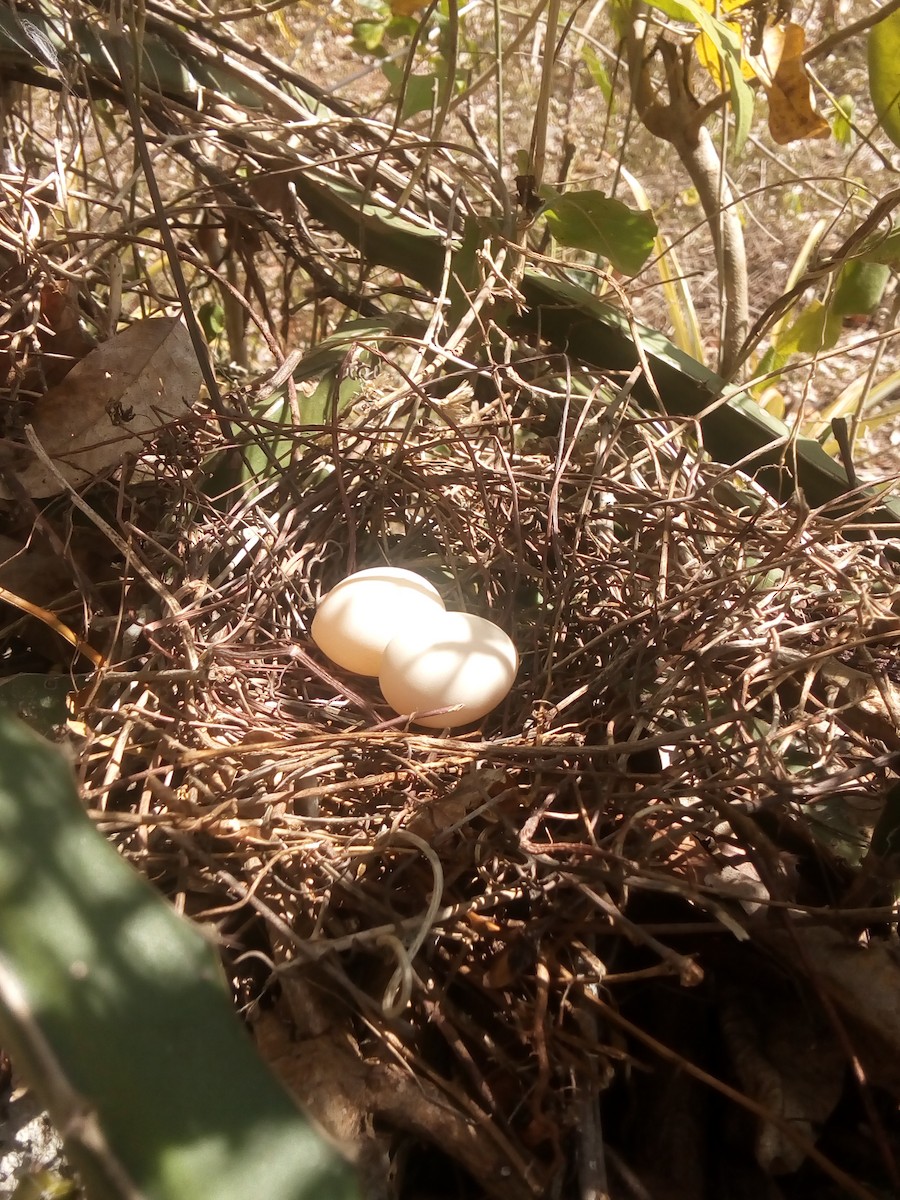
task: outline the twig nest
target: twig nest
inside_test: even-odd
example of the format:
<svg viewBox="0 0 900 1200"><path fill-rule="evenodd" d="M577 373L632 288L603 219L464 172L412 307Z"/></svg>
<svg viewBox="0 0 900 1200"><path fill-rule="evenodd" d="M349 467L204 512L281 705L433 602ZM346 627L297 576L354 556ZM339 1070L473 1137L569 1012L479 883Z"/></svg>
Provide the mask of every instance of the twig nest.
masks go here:
<svg viewBox="0 0 900 1200"><path fill-rule="evenodd" d="M436 618L444 615L444 603L436 588L415 572L399 568L380 567L363 570L346 577L329 592L317 608L310 631L312 639L322 652L336 664L351 672L371 676L378 676L385 647L401 631L413 632L431 628Z"/></svg>
<svg viewBox="0 0 900 1200"><path fill-rule="evenodd" d="M378 680L385 700L399 714L413 717L414 723L430 728L453 728L478 720L499 704L510 690L518 668L518 655L511 640L504 631L487 619L459 612L431 613L431 619L398 632L385 648ZM453 711L431 715L418 715L449 708Z"/></svg>

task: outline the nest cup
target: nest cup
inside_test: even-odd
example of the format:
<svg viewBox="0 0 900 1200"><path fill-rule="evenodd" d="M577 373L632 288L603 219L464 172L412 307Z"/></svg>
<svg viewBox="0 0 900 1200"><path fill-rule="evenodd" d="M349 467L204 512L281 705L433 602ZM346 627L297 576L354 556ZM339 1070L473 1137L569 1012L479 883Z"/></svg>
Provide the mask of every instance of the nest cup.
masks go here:
<svg viewBox="0 0 900 1200"><path fill-rule="evenodd" d="M349 418L328 440L317 429L297 436L291 469L230 515L177 481L196 518L158 568L184 610L156 628L138 680L104 686L85 715L90 752L83 759L88 803L129 854L197 916L210 912L245 998L267 994L277 971L276 1005L253 1008L256 1037L270 1057L315 1037L318 1089L293 1077L293 1088L327 1126L325 1075L362 1079L381 1133L355 1132L358 1151L402 1136L433 1147L503 1200L529 1197L559 1170L573 1178L582 1150L571 1102L620 1079L624 1035L615 1017L653 1026L673 987L704 989L707 972L730 956L753 962L753 918L724 883L724 863L759 881L758 854L735 815L768 806L799 846L811 846L808 815L788 800L802 761L804 782L858 771L884 729L870 712L867 727L807 665L826 656L870 683L877 669L858 655L862 606L886 613L894 574L878 543L849 545L827 520L799 523L748 480L702 461L677 427L632 410L580 440L561 424L549 442L521 435L529 398L523 388L517 415L422 420L402 432L376 408ZM316 605L353 562L386 560L432 574L450 608L466 606L514 631L522 665L508 699L471 729L443 737L393 724L374 679L333 674L309 643ZM613 1123L609 1135L627 1144L627 1131ZM203 662L203 686L188 668ZM548 375L540 394L562 386Z"/></svg>

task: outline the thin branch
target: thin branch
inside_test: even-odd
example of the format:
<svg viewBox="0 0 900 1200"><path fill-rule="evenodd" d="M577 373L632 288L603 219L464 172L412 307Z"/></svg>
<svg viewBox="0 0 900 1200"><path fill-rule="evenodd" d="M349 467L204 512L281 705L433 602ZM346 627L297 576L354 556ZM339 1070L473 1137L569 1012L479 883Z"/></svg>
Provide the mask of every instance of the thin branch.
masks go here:
<svg viewBox="0 0 900 1200"><path fill-rule="evenodd" d="M889 0L883 6L841 29L837 30L806 50L803 56L804 63L808 63L828 53L851 38L869 29L883 20L900 8L900 0Z"/></svg>

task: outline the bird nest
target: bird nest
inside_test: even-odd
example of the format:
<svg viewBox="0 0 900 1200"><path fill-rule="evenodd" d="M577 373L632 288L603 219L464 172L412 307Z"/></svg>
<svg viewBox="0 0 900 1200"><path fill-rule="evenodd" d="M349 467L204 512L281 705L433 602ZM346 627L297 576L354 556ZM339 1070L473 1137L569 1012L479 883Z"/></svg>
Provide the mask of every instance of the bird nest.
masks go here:
<svg viewBox="0 0 900 1200"><path fill-rule="evenodd" d="M864 1194L850 1177L881 1128L814 1144L839 1104L860 1105L844 1074L851 1052L874 1086L897 1090L876 1034L852 1020L826 965L887 929L894 895L865 857L899 741L890 659L897 634L895 569L881 541L848 541L842 522L776 505L751 479L703 460L692 425L638 412L617 382L555 359L497 367L489 401L370 381L342 417L291 430L232 397L227 439L201 430L161 451L141 486L171 502L139 536L139 515L121 526L137 564L129 649L81 697L83 794L95 820L179 907L213 931L259 1048L310 1111L360 1163L369 1196L657 1195L662 1180L679 1180L676 1195L698 1196L729 1172L792 1173L794 1195ZM514 638L522 664L508 699L475 728L427 734L387 710L374 680L345 675L319 655L308 634L318 599L348 571L384 563L413 568L437 584L450 607L490 616ZM216 487L185 470L184 449L201 438L220 455Z"/></svg>

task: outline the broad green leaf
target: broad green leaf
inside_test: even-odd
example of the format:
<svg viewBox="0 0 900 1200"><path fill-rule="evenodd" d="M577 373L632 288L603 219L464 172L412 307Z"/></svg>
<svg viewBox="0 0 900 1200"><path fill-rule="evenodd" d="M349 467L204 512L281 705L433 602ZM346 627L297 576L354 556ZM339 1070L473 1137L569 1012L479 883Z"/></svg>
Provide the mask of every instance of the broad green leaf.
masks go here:
<svg viewBox="0 0 900 1200"><path fill-rule="evenodd" d="M244 483L257 483L279 477L290 462L295 443L293 435L294 421L288 397L280 393L269 402L260 416L255 438L245 448L241 469L241 478ZM323 374L310 394L299 394L300 429L326 425L339 418L348 408L364 386L358 378L344 375L338 364Z"/></svg>
<svg viewBox="0 0 900 1200"><path fill-rule="evenodd" d="M726 388L720 377L681 351L660 333L637 326L645 356L668 414L701 417L704 446L716 461L727 463L742 461L742 468L777 497L788 497L799 488L813 507L836 501L851 489L844 470L813 438L795 436L789 426L761 408L747 392L728 393L725 402L712 403ZM539 332L544 339L607 371L631 371L638 363L630 323L626 315L573 283L527 270L520 286L528 306L516 327ZM900 524L900 499L884 496L868 519L890 525ZM655 408L653 395L642 380L633 390L635 401Z"/></svg>
<svg viewBox="0 0 900 1200"><path fill-rule="evenodd" d="M714 17L696 0L649 0L652 6L665 13L673 19L693 24L706 34L721 57L731 90L731 105L735 120L734 153L740 153L748 137L752 120L754 101L753 93L742 73L742 51L740 34Z"/></svg>
<svg viewBox="0 0 900 1200"><path fill-rule="evenodd" d="M870 240L868 247L860 257L864 261L874 263L880 263L890 266L900 266L900 227L894 225L887 235L880 234Z"/></svg>
<svg viewBox="0 0 900 1200"><path fill-rule="evenodd" d="M278 477L286 468L290 462L295 442L291 435L293 419L289 400L282 392L268 401L258 417L253 439L245 446L239 469L239 478L242 483L258 483Z"/></svg>
<svg viewBox="0 0 900 1200"><path fill-rule="evenodd" d="M448 323L450 329L455 329L462 318L471 308L472 301L482 281L483 276L479 263L479 253L483 248L486 234L481 222L469 215L466 219L462 242L452 255L450 277L448 281L447 293L449 302ZM498 320L498 315L495 310L494 320Z"/></svg>
<svg viewBox="0 0 900 1200"><path fill-rule="evenodd" d="M42 12L28 11L27 20L23 21L5 5L0 11L0 60L29 62L42 66L53 66L64 46L51 21Z"/></svg>
<svg viewBox="0 0 900 1200"><path fill-rule="evenodd" d="M304 424L313 425L326 425L337 419L350 405L359 393L363 385L357 377L341 376L340 370L334 370L325 374L319 381L312 393L302 399L301 414Z"/></svg>
<svg viewBox="0 0 900 1200"><path fill-rule="evenodd" d="M225 312L221 304L215 301L208 301L201 305L197 312L197 317L207 342L213 342L225 329Z"/></svg>
<svg viewBox="0 0 900 1200"><path fill-rule="evenodd" d="M357 247L368 261L391 268L436 288L439 286L445 257L446 231L436 225L426 228L392 212L389 208L372 202L368 194L353 184L349 176L340 177L327 171L312 168L297 175L292 181L302 202L313 217Z"/></svg>
<svg viewBox="0 0 900 1200"><path fill-rule="evenodd" d="M775 344L775 349L783 364L794 354L802 354L813 355L833 347L839 338L841 330L841 320L831 309L817 300L812 300L808 306L801 311L792 323L781 330Z"/></svg>
<svg viewBox="0 0 900 1200"><path fill-rule="evenodd" d="M422 112L430 112L438 103L441 92L447 85L447 74L445 64L441 63L436 70L423 75L411 74L404 79L404 72L397 64L390 60L382 62L382 70L391 87L391 94L394 99L402 99L400 118L405 120ZM463 82L463 76L457 72L456 84Z"/></svg>
<svg viewBox="0 0 900 1200"><path fill-rule="evenodd" d="M196 94L199 85L184 61L167 43L156 37L147 36L143 42L140 68L142 85L165 94L182 96ZM127 41L121 48L114 37L96 25L80 19L72 22L72 29L80 58L91 66L98 74L118 79L119 55L123 53L125 62L132 67L132 47Z"/></svg>
<svg viewBox="0 0 900 1200"><path fill-rule="evenodd" d="M197 84L191 89L191 94L196 94L199 89L214 95L223 96L232 102L245 108L259 110L265 107L265 101L261 95L250 87L238 74L226 65L192 58L190 62L191 74Z"/></svg>
<svg viewBox="0 0 900 1200"><path fill-rule="evenodd" d="M841 268L838 274L831 306L832 312L838 316L869 315L876 309L881 300L890 275L890 268L886 265L854 259L845 263Z"/></svg>
<svg viewBox="0 0 900 1200"><path fill-rule="evenodd" d="M900 147L900 10L895 10L871 28L868 39L869 88L876 115L885 133L896 146Z"/></svg>
<svg viewBox="0 0 900 1200"><path fill-rule="evenodd" d="M400 319L397 315L386 314L381 317L363 317L346 320L331 334L317 343L315 347L299 363L291 374L296 383L319 377L341 364L348 353L356 347L377 344L393 334Z"/></svg>
<svg viewBox="0 0 900 1200"><path fill-rule="evenodd" d="M384 39L387 23L383 20L359 20L352 26L353 43L355 49L367 52L374 52L380 48Z"/></svg>
<svg viewBox="0 0 900 1200"><path fill-rule="evenodd" d="M578 248L601 255L616 269L628 275L637 274L652 252L658 227L648 211L636 211L598 191L589 190L580 192L572 191L553 198L543 212L553 237L563 245Z"/></svg>
<svg viewBox="0 0 900 1200"><path fill-rule="evenodd" d="M351 1172L312 1129L262 1063L235 1014L215 948L124 861L87 818L78 801L71 772L62 754L18 722L0 719L0 1040L65 1137L67 1154L77 1168L90 1200L248 1200L354 1200L359 1195Z"/></svg>

